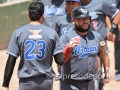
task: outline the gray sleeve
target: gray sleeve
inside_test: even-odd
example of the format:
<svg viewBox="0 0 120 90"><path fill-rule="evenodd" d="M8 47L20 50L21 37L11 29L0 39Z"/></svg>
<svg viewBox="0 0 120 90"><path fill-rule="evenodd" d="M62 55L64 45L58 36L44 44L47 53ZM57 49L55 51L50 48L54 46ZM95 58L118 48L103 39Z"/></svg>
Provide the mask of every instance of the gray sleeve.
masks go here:
<svg viewBox="0 0 120 90"><path fill-rule="evenodd" d="M118 0L108 0L113 6L117 7Z"/></svg>
<svg viewBox="0 0 120 90"><path fill-rule="evenodd" d="M67 40L67 36L66 35L62 35L60 38L60 42L62 49L64 49L69 41Z"/></svg>
<svg viewBox="0 0 120 90"><path fill-rule="evenodd" d="M18 57L19 55L19 50L18 43L18 39L16 35L16 31L13 32L13 33L10 41L7 49L7 54L11 55L15 57Z"/></svg>
<svg viewBox="0 0 120 90"><path fill-rule="evenodd" d="M60 40L57 33L55 31L54 39L54 43L55 41L54 46L53 55L55 55L62 52L63 51L61 45L60 44Z"/></svg>
<svg viewBox="0 0 120 90"><path fill-rule="evenodd" d="M112 19L116 16L119 11L118 9L109 2L108 2L105 0L103 0L103 4L102 9L107 16Z"/></svg>
<svg viewBox="0 0 120 90"><path fill-rule="evenodd" d="M120 10L120 0L110 0L110 1L112 4L114 6Z"/></svg>

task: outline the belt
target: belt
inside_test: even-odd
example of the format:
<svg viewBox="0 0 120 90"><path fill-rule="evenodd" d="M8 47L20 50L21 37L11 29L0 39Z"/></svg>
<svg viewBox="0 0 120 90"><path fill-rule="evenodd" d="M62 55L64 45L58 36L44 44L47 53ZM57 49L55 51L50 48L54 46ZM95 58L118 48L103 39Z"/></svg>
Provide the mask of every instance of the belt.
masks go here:
<svg viewBox="0 0 120 90"><path fill-rule="evenodd" d="M93 79L81 80L76 80L70 79L66 79L62 81L65 82L72 82L76 83L85 82L89 82L93 80Z"/></svg>

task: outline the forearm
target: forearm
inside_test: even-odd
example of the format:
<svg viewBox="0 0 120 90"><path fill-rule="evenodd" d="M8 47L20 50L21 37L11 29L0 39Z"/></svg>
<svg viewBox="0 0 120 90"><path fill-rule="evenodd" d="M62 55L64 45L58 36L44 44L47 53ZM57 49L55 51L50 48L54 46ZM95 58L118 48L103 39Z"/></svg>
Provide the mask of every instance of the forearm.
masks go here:
<svg viewBox="0 0 120 90"><path fill-rule="evenodd" d="M106 67L110 68L110 60L108 54L106 56Z"/></svg>
<svg viewBox="0 0 120 90"><path fill-rule="evenodd" d="M64 55L63 53L58 53L60 54L56 54L54 57L55 61L58 65L63 65L65 56Z"/></svg>
<svg viewBox="0 0 120 90"><path fill-rule="evenodd" d="M109 30L111 29L111 21L109 17L107 15L106 20L106 24Z"/></svg>
<svg viewBox="0 0 120 90"><path fill-rule="evenodd" d="M108 54L106 54L105 66L103 63L105 61L102 61L102 68L107 68L105 67L110 68L110 62Z"/></svg>
<svg viewBox="0 0 120 90"><path fill-rule="evenodd" d="M16 60L16 57L9 55L8 60L7 60L5 69L4 73L4 77L2 86L5 87L9 87L9 83L13 72Z"/></svg>
<svg viewBox="0 0 120 90"><path fill-rule="evenodd" d="M115 33L118 29L118 27L120 23L120 11L114 18L112 21L111 27L110 30L111 33L115 34Z"/></svg>
<svg viewBox="0 0 120 90"><path fill-rule="evenodd" d="M114 23L118 25L120 24L120 12L118 12L118 13L113 20L112 23Z"/></svg>
<svg viewBox="0 0 120 90"><path fill-rule="evenodd" d="M78 46L80 42L80 40L79 36L75 36L77 37L73 37L70 41L71 42L67 43L66 47L64 48L63 53L65 56L64 63L65 63L69 60L71 53L72 49L76 46Z"/></svg>
<svg viewBox="0 0 120 90"><path fill-rule="evenodd" d="M66 63L69 59L71 54L72 48L68 45L70 44L67 44L63 51L63 53L65 56L64 63Z"/></svg>

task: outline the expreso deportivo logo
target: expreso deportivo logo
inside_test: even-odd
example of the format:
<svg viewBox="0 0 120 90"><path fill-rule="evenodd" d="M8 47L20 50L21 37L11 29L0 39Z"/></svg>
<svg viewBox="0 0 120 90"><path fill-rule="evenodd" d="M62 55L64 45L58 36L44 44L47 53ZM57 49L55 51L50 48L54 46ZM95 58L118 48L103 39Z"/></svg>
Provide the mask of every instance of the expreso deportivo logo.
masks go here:
<svg viewBox="0 0 120 90"><path fill-rule="evenodd" d="M45 6L45 10L44 11L45 17L50 17L54 15L64 15L66 13L64 8L56 8L53 4L51 7L47 6Z"/></svg>
<svg viewBox="0 0 120 90"><path fill-rule="evenodd" d="M79 45L74 48L74 54L75 56L79 55L79 58L86 58L87 57L91 54L93 54L98 53L99 49L99 47L95 46L91 46L88 44L84 44L84 47L83 48Z"/></svg>

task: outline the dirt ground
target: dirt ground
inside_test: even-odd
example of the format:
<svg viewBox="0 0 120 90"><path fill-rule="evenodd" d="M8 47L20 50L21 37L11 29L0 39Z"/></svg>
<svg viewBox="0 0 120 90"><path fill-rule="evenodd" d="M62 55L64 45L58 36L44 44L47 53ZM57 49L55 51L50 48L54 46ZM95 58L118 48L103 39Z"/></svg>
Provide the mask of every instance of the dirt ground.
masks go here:
<svg viewBox="0 0 120 90"><path fill-rule="evenodd" d="M112 78L110 83L105 85L104 90L120 90L120 81L116 81L114 77L115 77L114 72L115 74L114 65L114 52L113 43L109 42L108 41L108 45L110 50L109 56L110 56L111 63L110 61L111 68L110 66L110 73L112 77ZM2 85L4 70L5 65L8 55L6 54L6 50L2 50L1 52L0 50L0 86L1 84L0 90L2 90L1 87L2 89ZM10 85L10 89L8 90L18 90L18 84L17 73L17 69L19 61L19 58L16 63L16 64L13 75L11 79ZM55 81L54 83L53 90L59 90L59 81ZM57 64L53 63L53 68L57 74L58 74L57 70L56 65Z"/></svg>

